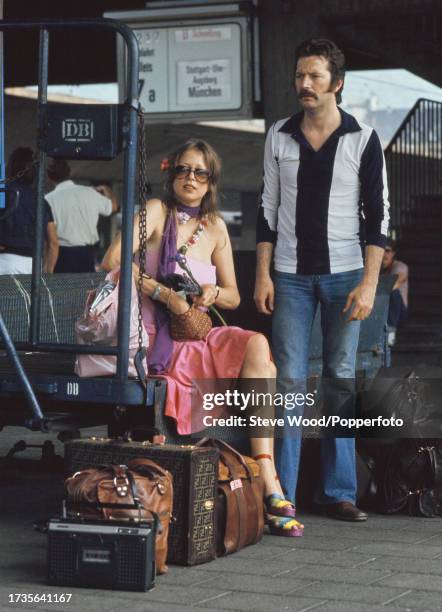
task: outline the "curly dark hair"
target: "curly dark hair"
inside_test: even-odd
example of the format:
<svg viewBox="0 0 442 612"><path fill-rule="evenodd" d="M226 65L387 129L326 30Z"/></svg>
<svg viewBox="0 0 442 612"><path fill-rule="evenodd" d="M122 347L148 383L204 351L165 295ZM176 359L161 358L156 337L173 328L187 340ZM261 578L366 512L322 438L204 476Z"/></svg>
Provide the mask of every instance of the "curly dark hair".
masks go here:
<svg viewBox="0 0 442 612"><path fill-rule="evenodd" d="M218 155L211 145L205 141L200 139L189 139L175 150L168 158L167 174L165 184L165 195L164 202L168 208L173 210L177 207L177 202L173 187L175 176L175 168L183 154L189 150L194 149L199 151L203 154L206 165L210 173L207 192L202 199L200 216L208 215L210 221L214 222L219 215L218 210L218 188L221 172L221 161Z"/></svg>
<svg viewBox="0 0 442 612"><path fill-rule="evenodd" d="M298 45L295 51L295 69L300 58L314 56L320 56L328 60L329 70L331 74L331 86L336 85L340 79L344 80L345 74L345 57L343 53L332 40L325 39L310 39L303 42ZM336 103L340 104L342 100L342 94L344 83L341 87L335 94Z"/></svg>
<svg viewBox="0 0 442 612"><path fill-rule="evenodd" d="M36 175L35 165L30 165L34 160L34 153L32 149L28 147L17 147L11 154L8 160L6 168L6 174L8 178L13 178L20 172L24 171L28 165L29 167L26 172L17 181L18 183L30 185L33 183Z"/></svg>
<svg viewBox="0 0 442 612"><path fill-rule="evenodd" d="M71 170L69 165L67 161L62 159L52 159L47 169L47 175L49 179L56 183L59 183L69 179L71 175Z"/></svg>

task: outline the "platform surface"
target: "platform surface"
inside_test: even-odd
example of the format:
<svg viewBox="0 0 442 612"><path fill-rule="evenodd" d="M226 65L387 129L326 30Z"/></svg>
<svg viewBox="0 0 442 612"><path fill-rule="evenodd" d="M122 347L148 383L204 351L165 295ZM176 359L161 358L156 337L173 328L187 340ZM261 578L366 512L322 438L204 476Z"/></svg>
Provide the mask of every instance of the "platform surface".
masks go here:
<svg viewBox="0 0 442 612"><path fill-rule="evenodd" d="M57 512L62 489L61 475L34 472L23 468L24 460L18 470L1 469L0 524L1 551L0 560L0 607L2 611L24 609L78 612L86 610L122 612L130 607L131 612L153 611L176 612L184 610L229 610L265 612L317 610L321 612L416 611L422 612L442 610L442 519L413 518L403 515L387 516L372 514L366 524L344 523L309 514L301 517L306 526L303 538L287 538L265 535L261 543L247 548L234 555L192 568L171 566L167 575L158 577L155 589L147 593L49 587L45 584L46 554L46 537L31 528L34 520ZM70 604L43 604L9 603L9 594L72 592ZM49 437L16 428L5 428L0 434L0 453L3 457L15 441L26 438L30 443L40 443ZM22 454L23 458L38 455L38 449L30 449ZM83 432L85 436L105 432L97 429ZM57 441L57 450L62 454L62 445Z"/></svg>

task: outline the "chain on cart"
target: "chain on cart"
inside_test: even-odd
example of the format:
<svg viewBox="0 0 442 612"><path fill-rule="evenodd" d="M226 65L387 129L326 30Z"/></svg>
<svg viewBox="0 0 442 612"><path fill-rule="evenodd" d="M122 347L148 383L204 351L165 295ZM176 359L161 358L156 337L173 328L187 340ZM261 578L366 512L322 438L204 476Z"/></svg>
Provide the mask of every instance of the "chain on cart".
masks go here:
<svg viewBox="0 0 442 612"><path fill-rule="evenodd" d="M138 194L139 216L139 245L138 252L139 256L138 260L139 272L137 282L138 312L138 333L139 355L143 361L147 351L143 344L143 325L142 298L142 288L143 276L145 273L147 240L147 220L146 203L149 190L147 176L147 150L145 134L144 115L141 105L138 110L138 154L137 158L138 164ZM143 380L145 375L142 371L138 371L139 377ZM137 358L136 363L140 363Z"/></svg>

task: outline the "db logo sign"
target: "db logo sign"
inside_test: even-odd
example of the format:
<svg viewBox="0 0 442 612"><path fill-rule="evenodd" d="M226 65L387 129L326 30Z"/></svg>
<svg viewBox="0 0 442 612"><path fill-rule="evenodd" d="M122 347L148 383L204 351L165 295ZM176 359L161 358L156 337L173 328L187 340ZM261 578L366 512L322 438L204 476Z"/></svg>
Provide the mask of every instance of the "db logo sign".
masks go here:
<svg viewBox="0 0 442 612"><path fill-rule="evenodd" d="M79 394L79 384L74 382L68 382L67 385L66 390L66 394L70 396L78 396Z"/></svg>
<svg viewBox="0 0 442 612"><path fill-rule="evenodd" d="M73 142L71 141L78 142L80 141L85 142L92 141L94 137L94 122L88 119L64 119L62 122L62 136L63 140Z"/></svg>

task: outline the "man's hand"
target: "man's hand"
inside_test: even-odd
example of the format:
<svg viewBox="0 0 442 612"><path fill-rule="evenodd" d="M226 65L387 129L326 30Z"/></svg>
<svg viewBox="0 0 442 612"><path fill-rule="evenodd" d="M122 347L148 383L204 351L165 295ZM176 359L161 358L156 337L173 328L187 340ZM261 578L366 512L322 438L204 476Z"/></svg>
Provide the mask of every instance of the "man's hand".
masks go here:
<svg viewBox="0 0 442 612"><path fill-rule="evenodd" d="M114 213L118 211L119 206L116 197L114 193L110 187L106 185L99 185L95 187L95 190L102 195L111 200L112 204L112 212Z"/></svg>
<svg viewBox="0 0 442 612"><path fill-rule="evenodd" d="M256 279L255 283L254 298L255 304L259 313L271 315L274 309L274 285L270 275L271 264L273 253L273 243L267 242L258 242L256 254L257 256Z"/></svg>
<svg viewBox="0 0 442 612"><path fill-rule="evenodd" d="M113 195L113 193L109 186L105 185L99 185L95 187L95 190L102 195L108 198L108 199L112 199Z"/></svg>
<svg viewBox="0 0 442 612"><path fill-rule="evenodd" d="M274 285L270 275L266 276L257 276L255 286L254 295L254 299L258 312L263 314L270 315L273 313L274 307Z"/></svg>
<svg viewBox="0 0 442 612"><path fill-rule="evenodd" d="M362 283L358 285L348 294L347 301L343 310L344 313L351 310L347 321L358 320L364 320L369 316L373 308L376 291L376 284L366 283Z"/></svg>

